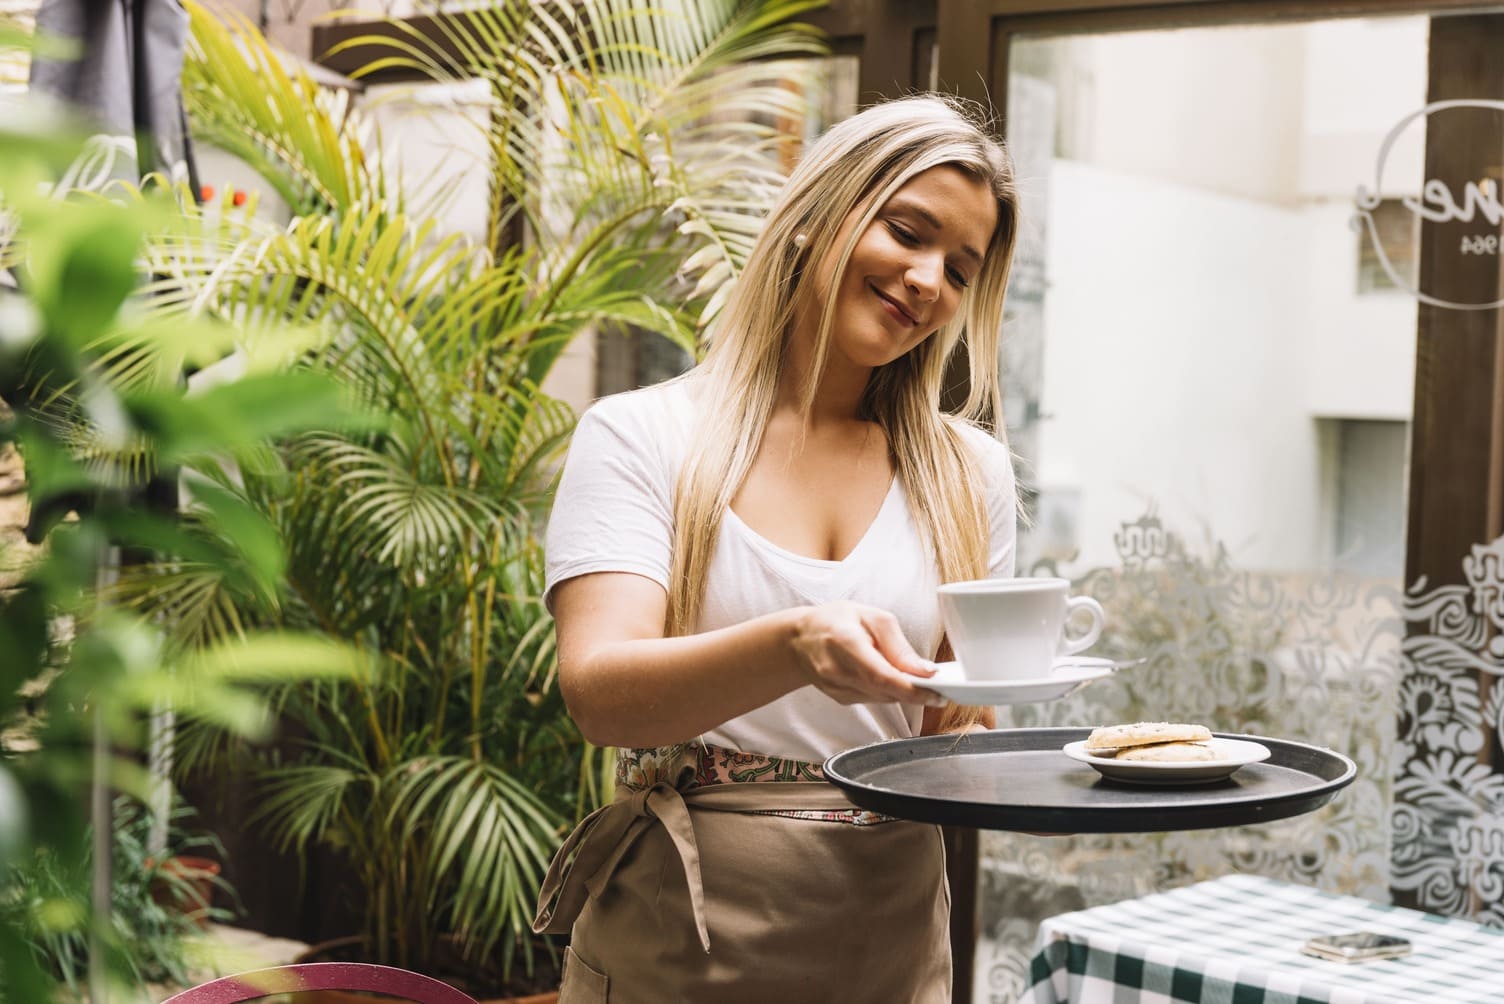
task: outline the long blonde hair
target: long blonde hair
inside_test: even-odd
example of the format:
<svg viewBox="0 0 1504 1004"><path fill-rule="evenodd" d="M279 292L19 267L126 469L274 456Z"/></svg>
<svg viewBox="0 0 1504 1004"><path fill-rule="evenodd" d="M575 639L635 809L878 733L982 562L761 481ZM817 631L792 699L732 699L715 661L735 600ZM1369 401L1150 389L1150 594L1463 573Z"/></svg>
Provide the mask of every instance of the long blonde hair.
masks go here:
<svg viewBox="0 0 1504 1004"><path fill-rule="evenodd" d="M769 215L713 333L708 357L685 378L696 382L701 400L716 404L699 410L703 420L678 484L666 634L692 633L702 605L711 560L724 514L749 471L773 411L788 333L802 308L813 306L820 311L812 371L805 375L800 408L808 415L827 359L834 320L835 297L815 305L811 263L825 261L849 213L860 216L836 254L831 289L838 288L854 246L887 200L914 176L937 166L950 165L987 184L997 201L998 219L980 271L967 289L954 319L910 352L873 372L862 402L863 417L882 427L917 524L936 555L942 582L986 576L989 539L987 509L975 486L984 483L957 424L999 415L998 354L1004 295L1019 224L1012 166L1001 145L986 134L958 100L922 94L878 104L835 125L810 148L791 175ZM969 393L958 416L942 414L939 401L948 361L965 331L968 345Z"/></svg>

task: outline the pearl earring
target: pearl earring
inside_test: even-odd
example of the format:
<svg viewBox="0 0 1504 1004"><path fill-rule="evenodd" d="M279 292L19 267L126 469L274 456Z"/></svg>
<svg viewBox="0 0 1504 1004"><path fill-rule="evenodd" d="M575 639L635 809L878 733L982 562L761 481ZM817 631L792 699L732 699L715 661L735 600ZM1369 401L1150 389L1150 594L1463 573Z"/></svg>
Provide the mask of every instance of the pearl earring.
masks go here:
<svg viewBox="0 0 1504 1004"><path fill-rule="evenodd" d="M793 243L797 248L803 248L807 242L807 235L803 233L799 233L794 236Z"/></svg>

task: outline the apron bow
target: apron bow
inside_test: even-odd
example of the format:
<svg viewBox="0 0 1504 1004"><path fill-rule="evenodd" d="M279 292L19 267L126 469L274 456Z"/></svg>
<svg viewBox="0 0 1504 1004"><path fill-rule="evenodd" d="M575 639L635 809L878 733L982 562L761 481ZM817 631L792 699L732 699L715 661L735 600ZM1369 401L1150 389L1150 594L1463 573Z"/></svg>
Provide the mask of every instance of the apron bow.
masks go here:
<svg viewBox="0 0 1504 1004"><path fill-rule="evenodd" d="M626 853L657 821L665 827L680 857L692 905L697 932L704 951L710 950L699 855L689 811L681 792L668 782L660 781L647 788L631 793L619 788L616 800L589 814L569 836L551 864L540 891L540 905L532 926L535 933L567 934L588 898L598 897Z"/></svg>

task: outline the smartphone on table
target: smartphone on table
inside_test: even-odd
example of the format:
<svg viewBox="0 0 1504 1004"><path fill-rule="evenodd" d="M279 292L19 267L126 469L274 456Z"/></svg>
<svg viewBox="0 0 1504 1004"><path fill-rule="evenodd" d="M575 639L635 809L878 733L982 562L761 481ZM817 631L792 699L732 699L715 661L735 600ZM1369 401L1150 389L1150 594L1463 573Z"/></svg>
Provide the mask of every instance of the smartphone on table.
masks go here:
<svg viewBox="0 0 1504 1004"><path fill-rule="evenodd" d="M1410 942L1404 938L1367 931L1361 931L1315 937L1306 942L1301 950L1306 954L1325 959L1342 962L1357 962L1399 957L1411 951Z"/></svg>

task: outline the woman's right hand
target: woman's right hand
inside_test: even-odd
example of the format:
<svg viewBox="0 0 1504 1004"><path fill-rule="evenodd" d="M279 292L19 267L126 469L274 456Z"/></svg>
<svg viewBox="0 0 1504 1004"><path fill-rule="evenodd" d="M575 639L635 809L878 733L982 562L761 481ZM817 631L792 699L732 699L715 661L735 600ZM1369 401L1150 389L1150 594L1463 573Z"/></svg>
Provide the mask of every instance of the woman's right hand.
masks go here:
<svg viewBox="0 0 1504 1004"><path fill-rule="evenodd" d="M935 674L935 664L916 653L903 633L896 617L883 609L844 601L798 609L791 644L796 663L806 681L842 704L898 702L942 706L948 703L934 692L922 689L922 681Z"/></svg>

